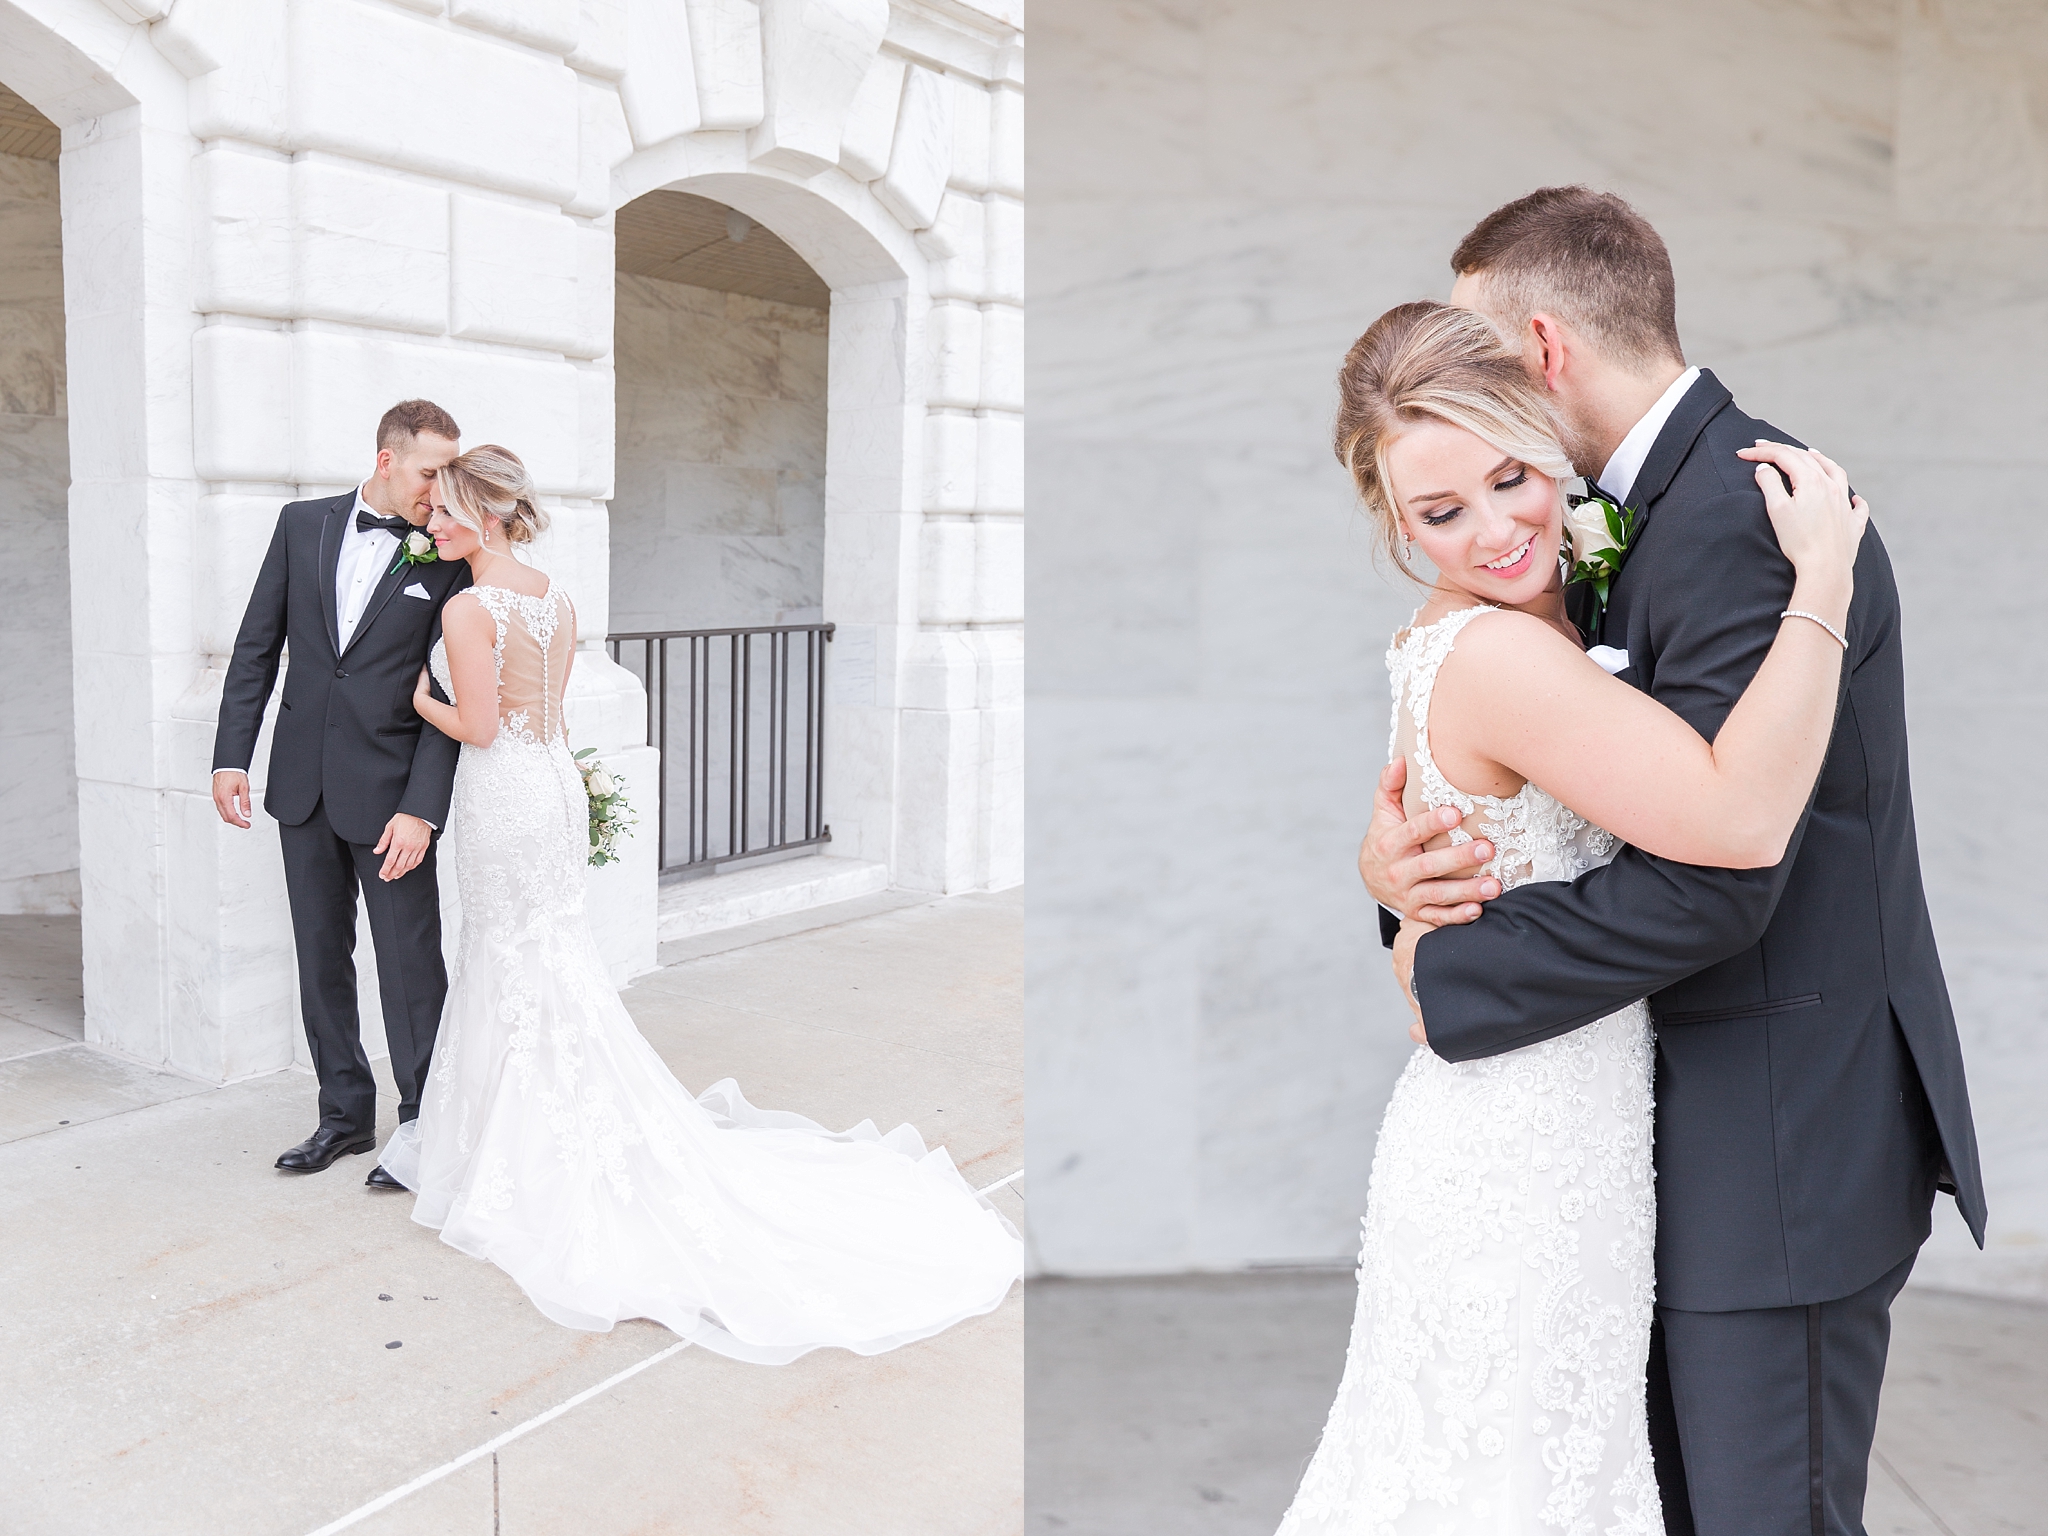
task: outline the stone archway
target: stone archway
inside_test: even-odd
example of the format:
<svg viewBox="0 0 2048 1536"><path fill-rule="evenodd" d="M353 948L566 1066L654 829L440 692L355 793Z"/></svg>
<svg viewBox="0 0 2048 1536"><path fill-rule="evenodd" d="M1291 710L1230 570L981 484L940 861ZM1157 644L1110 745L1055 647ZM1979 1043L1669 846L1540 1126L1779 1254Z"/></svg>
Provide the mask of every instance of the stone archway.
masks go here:
<svg viewBox="0 0 2048 1536"><path fill-rule="evenodd" d="M719 167L725 145L683 141L635 156L614 175L620 205L656 189L708 198L757 221L789 246L828 287L821 611L835 626L827 699L829 746L824 787L835 855L895 869L899 863L900 721L885 681L916 630L920 508L916 476L923 412L916 347L922 316L913 302L911 276L924 265L907 230L877 207L860 209L772 174Z"/></svg>
<svg viewBox="0 0 2048 1536"><path fill-rule="evenodd" d="M8 766L0 781L0 918L65 915L75 921L79 905L77 807L72 698L68 516L69 456L67 433L57 128L18 95L0 83L0 318L0 532L12 557L0 569L0 755Z"/></svg>
<svg viewBox="0 0 2048 1536"><path fill-rule="evenodd" d="M163 346L189 325L152 293L148 266L176 245L176 192L163 193L154 221L143 214L153 174L163 177L175 158L173 142L144 132L151 124L183 130L182 80L163 58L130 47L134 29L91 0L54 0L33 6L0 0L0 53L6 85L60 131L57 179L62 208L64 371L67 408L69 569L46 573L69 588L69 673L75 769L76 863L87 1039L153 1062L173 1057L164 990L176 940L163 921L166 831L159 789L163 758L172 751L170 715L180 684L155 662L165 643L159 561L183 573L187 561L174 481L189 470L187 374L163 368Z"/></svg>

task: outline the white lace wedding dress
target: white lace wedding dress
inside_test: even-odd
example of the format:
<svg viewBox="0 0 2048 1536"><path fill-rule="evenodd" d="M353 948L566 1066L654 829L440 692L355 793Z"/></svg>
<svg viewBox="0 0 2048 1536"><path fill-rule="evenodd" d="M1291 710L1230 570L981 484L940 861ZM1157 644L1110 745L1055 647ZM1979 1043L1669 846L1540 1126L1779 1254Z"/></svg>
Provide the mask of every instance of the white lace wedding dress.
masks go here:
<svg viewBox="0 0 2048 1536"><path fill-rule="evenodd" d="M1651 1039L1647 1009L1640 1002L1561 1037L1483 1060L1453 1065L1419 1046L1393 1091L1375 1151L1363 1228L1357 1307L1343 1377L1320 1442L1280 1528L1281 1536L1537 1536L1661 1536L1662 1520L1645 1424L1645 1373L1654 1284ZM1407 751L1425 803L1456 806L1468 819L1453 840L1492 839L1497 855L1486 867L1507 888L1538 880L1569 880L1612 857L1616 842L1530 783L1509 798L1466 795L1446 782L1429 751L1428 712L1434 682L1461 629L1491 608L1468 609L1397 636L1387 656L1394 692L1393 752Z"/></svg>
<svg viewBox="0 0 2048 1536"><path fill-rule="evenodd" d="M781 1364L822 1345L875 1354L997 1308L1022 1270L1017 1232L906 1124L882 1137L869 1122L838 1135L796 1114L755 1110L729 1078L693 1098L638 1032L609 979L586 921L587 795L563 735L561 704L574 636L573 610L552 586L538 599L489 585L467 589L495 620L501 727L492 747L462 747L451 814L462 915L458 956L419 1117L388 1144L382 1165L418 1195L413 1215L454 1247L505 1269L547 1317L570 1327L607 1331L620 1318L651 1317L692 1342L740 1360ZM443 645L431 657L435 679L454 698Z"/></svg>

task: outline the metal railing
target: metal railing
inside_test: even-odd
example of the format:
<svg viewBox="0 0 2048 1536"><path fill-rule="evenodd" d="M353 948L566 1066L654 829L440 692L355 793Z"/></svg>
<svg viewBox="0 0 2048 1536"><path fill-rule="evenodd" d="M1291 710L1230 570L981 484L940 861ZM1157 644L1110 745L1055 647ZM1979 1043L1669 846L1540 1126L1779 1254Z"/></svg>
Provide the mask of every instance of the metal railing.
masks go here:
<svg viewBox="0 0 2048 1536"><path fill-rule="evenodd" d="M825 654L835 626L827 623L745 628L621 633L606 637L611 658L639 675L648 699L648 741L662 753L656 813L659 863L662 874L712 873L722 864L829 843L831 830L823 818ZM685 668L681 679L671 676L675 665Z"/></svg>

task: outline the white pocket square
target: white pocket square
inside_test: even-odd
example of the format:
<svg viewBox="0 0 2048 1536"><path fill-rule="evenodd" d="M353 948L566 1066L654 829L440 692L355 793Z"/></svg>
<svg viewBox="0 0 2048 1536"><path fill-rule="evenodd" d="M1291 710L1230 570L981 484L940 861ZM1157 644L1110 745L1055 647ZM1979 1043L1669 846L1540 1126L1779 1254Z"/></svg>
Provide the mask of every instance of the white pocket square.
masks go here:
<svg viewBox="0 0 2048 1536"><path fill-rule="evenodd" d="M431 595L421 583L415 582L402 589L404 595L431 600Z"/></svg>
<svg viewBox="0 0 2048 1536"><path fill-rule="evenodd" d="M1623 649L1602 645L1596 645L1588 649L1585 654L1604 670L1611 674L1618 674L1630 665L1628 653Z"/></svg>

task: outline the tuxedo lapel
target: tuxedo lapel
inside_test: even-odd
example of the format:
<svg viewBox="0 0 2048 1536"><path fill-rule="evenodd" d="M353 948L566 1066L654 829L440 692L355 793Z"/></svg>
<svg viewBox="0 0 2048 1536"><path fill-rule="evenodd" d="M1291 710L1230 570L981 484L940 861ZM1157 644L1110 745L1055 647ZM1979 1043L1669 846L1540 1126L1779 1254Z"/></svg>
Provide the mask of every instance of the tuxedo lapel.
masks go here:
<svg viewBox="0 0 2048 1536"><path fill-rule="evenodd" d="M352 491L331 503L321 526L319 569L321 609L332 652L338 660L340 652L337 594L337 565L348 512L353 508L356 493Z"/></svg>
<svg viewBox="0 0 2048 1536"><path fill-rule="evenodd" d="M1630 507L1638 510L1640 520L1630 541L1639 538L1657 499L1664 493L1708 422L1732 401L1731 394L1709 370L1702 369L1699 377L1680 400L1655 440L1627 500Z"/></svg>

